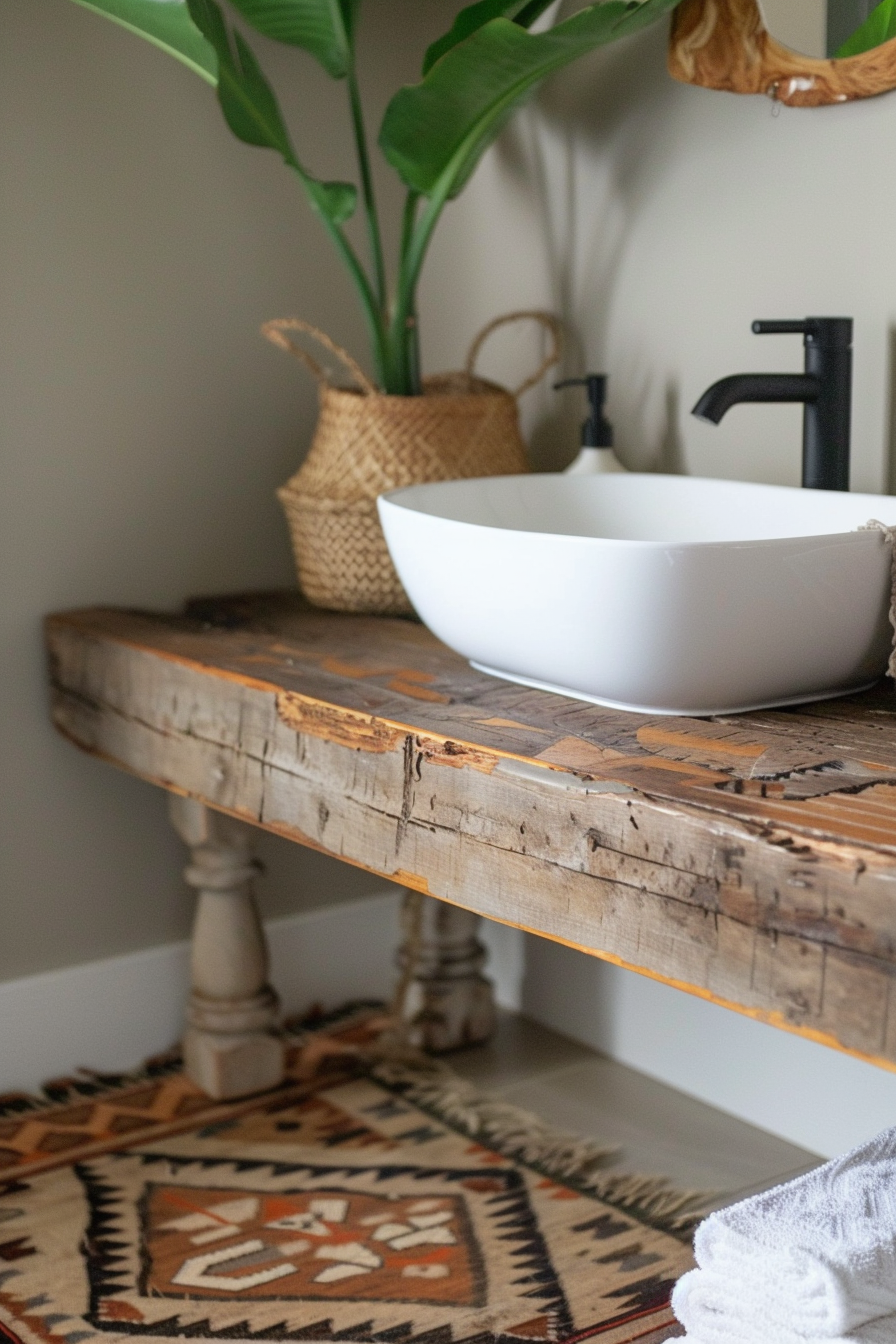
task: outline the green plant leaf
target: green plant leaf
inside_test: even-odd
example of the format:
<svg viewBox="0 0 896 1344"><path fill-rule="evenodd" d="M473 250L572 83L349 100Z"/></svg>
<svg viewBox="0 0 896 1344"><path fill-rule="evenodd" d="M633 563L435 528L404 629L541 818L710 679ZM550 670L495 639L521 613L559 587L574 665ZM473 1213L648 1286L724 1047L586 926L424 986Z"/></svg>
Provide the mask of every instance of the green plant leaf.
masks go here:
<svg viewBox="0 0 896 1344"><path fill-rule="evenodd" d="M218 96L227 123L236 136L247 143L277 150L291 167L297 167L297 160L275 96L251 50L238 33L233 34L233 44L221 9L215 0L187 0L190 14L197 26L216 51L219 65Z"/></svg>
<svg viewBox="0 0 896 1344"><path fill-rule="evenodd" d="M591 5L545 33L533 34L502 17L488 22L438 60L421 83L400 89L387 107L380 134L382 152L410 188L425 195L455 196L462 189L483 153L514 113L544 78L597 47L637 31L676 6L678 0L607 0Z"/></svg>
<svg viewBox="0 0 896 1344"><path fill-rule="evenodd" d="M344 78L350 67L352 56L350 39L355 7L349 0L232 0L233 5L255 29L269 38L304 49L317 59L330 76Z"/></svg>
<svg viewBox="0 0 896 1344"><path fill-rule="evenodd" d="M835 58L843 58L857 55L870 50L896 37L896 0L881 0L864 21L835 52Z"/></svg>
<svg viewBox="0 0 896 1344"><path fill-rule="evenodd" d="M189 11L198 29L215 50L218 60L218 97L227 124L236 136L248 144L275 149L302 179L313 205L334 224L344 223L354 211L357 192L351 184L321 182L306 171L297 158L275 95L250 47L238 32L229 33L222 11L216 0L187 0Z"/></svg>
<svg viewBox="0 0 896 1344"><path fill-rule="evenodd" d="M549 6L552 0L529 0L516 15L514 21L525 28L530 28L535 21Z"/></svg>
<svg viewBox="0 0 896 1344"><path fill-rule="evenodd" d="M505 17L527 28L548 8L553 0L477 0L477 2L466 7L458 14L450 31L431 45L424 56L423 75L425 76L439 58L494 18Z"/></svg>
<svg viewBox="0 0 896 1344"><path fill-rule="evenodd" d="M348 38L350 46L353 46L354 34L358 15L360 11L361 0L339 0L342 13L343 21Z"/></svg>
<svg viewBox="0 0 896 1344"><path fill-rule="evenodd" d="M354 213L357 202L357 189L353 184L341 182L324 182L302 173L308 191L320 212L327 216L335 225L341 225L351 218Z"/></svg>
<svg viewBox="0 0 896 1344"><path fill-rule="evenodd" d="M211 84L217 84L218 66L214 48L203 36L191 19L185 0L74 0L83 7L108 18L132 32L136 33L182 62Z"/></svg>

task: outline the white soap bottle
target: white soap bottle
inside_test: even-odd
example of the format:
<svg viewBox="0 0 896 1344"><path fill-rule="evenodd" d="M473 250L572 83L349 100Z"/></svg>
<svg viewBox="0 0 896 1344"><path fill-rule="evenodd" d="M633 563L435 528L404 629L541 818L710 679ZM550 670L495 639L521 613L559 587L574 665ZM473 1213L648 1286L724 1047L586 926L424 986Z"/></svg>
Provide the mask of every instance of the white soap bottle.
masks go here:
<svg viewBox="0 0 896 1344"><path fill-rule="evenodd" d="M589 374L584 377L568 379L555 384L556 389L574 385L585 385L590 408L589 416L582 426L580 452L564 473L581 475L623 472L627 469L620 463L613 449L613 430L604 413L604 404L606 396L607 374Z"/></svg>

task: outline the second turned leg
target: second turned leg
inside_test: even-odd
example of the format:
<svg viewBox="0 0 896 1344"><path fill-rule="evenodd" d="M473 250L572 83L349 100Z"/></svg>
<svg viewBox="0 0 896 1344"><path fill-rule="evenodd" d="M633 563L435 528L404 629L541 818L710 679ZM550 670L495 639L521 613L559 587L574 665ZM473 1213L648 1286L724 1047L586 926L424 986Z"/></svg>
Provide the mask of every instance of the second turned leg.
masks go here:
<svg viewBox="0 0 896 1344"><path fill-rule="evenodd" d="M496 1014L492 982L481 973L488 954L477 935L482 918L472 912L410 890L405 895L403 909L403 940L396 957L403 980L407 980L402 1011L412 1044L434 1051L444 1051L485 1041L494 1031Z"/></svg>

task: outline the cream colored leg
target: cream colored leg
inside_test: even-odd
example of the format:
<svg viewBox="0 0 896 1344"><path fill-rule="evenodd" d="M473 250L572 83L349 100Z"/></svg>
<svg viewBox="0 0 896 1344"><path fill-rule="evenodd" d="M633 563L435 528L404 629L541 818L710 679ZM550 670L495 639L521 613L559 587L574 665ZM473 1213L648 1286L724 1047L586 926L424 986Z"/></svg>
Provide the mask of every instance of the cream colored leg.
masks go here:
<svg viewBox="0 0 896 1344"><path fill-rule="evenodd" d="M477 936L482 918L472 912L408 890L403 907L403 940L396 957L403 978L413 966L404 1000L403 1013L412 1043L428 1050L443 1051L486 1040L495 1028L495 1008L492 983L481 973L488 954Z"/></svg>
<svg viewBox="0 0 896 1344"><path fill-rule="evenodd" d="M267 948L252 889L252 880L260 865L251 855L251 829L191 800L171 795L170 812L173 825L191 852L191 861L185 871L185 879L198 893L191 952L191 988L183 1046L186 1072L210 1097L225 1099L250 1094L276 1085L284 1075L284 1045L276 1033L279 1003L276 995L267 982L268 962Z"/></svg>

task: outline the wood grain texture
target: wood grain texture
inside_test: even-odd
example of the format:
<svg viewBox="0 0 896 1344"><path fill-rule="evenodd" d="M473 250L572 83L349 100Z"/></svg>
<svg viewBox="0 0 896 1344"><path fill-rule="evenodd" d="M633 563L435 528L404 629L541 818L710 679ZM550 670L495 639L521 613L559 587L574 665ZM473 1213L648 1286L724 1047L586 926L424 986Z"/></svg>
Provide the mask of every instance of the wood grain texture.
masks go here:
<svg viewBox="0 0 896 1344"><path fill-rule="evenodd" d="M682 0L673 15L667 65L672 76L683 82L739 93L764 94L792 106L817 106L879 95L896 87L896 38L858 56L841 59L819 59L801 55L780 44L767 32L757 0Z"/></svg>
<svg viewBox="0 0 896 1344"><path fill-rule="evenodd" d="M700 720L624 713L518 687L479 674L412 621L343 616L305 610L295 596L193 603L184 618L98 610L55 616L48 623L54 722L77 745L166 788L455 904L584 949L780 1026L896 1068L896 700L888 682L858 697L786 710Z"/></svg>

